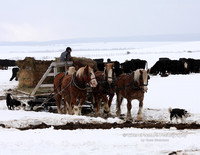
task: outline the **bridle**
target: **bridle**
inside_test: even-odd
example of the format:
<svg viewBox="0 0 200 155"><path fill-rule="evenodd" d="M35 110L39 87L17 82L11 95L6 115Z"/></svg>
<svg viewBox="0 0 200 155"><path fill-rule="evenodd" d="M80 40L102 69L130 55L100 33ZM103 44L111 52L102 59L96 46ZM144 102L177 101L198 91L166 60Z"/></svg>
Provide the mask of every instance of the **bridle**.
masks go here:
<svg viewBox="0 0 200 155"><path fill-rule="evenodd" d="M106 68L106 65L104 68L104 80L107 81L109 80L107 79L112 79L110 80L114 81L114 67L112 67L113 73L112 71L112 76L110 76L112 77L108 76L108 72ZM112 81L112 83L113 83L113 82Z"/></svg>
<svg viewBox="0 0 200 155"><path fill-rule="evenodd" d="M75 83L76 71L73 75L72 79L72 83L76 86L75 87L81 90L86 90L88 85L89 85L92 80L97 79L95 78L96 77L92 78L85 73L84 74L83 78L86 83L84 86L85 87L77 86L79 85L76 81Z"/></svg>
<svg viewBox="0 0 200 155"><path fill-rule="evenodd" d="M147 79L147 83L145 84L144 84L142 75L144 75L142 74L144 73L140 74L139 81L140 79L140 87L148 86L148 79L149 81L150 77L148 74L147 77L148 75ZM142 81L142 82L141 83L141 81Z"/></svg>
<svg viewBox="0 0 200 155"><path fill-rule="evenodd" d="M87 84L90 84L91 81L95 79L96 79L95 76L92 78L85 73L84 74L84 82L85 80ZM91 72L90 74L92 74Z"/></svg>

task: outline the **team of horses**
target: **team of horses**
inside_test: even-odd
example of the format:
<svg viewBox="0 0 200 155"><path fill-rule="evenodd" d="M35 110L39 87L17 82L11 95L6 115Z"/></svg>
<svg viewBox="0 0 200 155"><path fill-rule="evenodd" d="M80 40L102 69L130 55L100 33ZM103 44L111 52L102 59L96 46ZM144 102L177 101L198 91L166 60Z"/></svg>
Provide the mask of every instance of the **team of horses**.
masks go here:
<svg viewBox="0 0 200 155"><path fill-rule="evenodd" d="M61 113L70 114L81 115L82 106L86 99L87 95L87 89L89 86L92 90L92 94L93 100L95 104L95 111L96 115L100 115L100 111L102 100L104 101L104 112L108 114L110 113L110 107L114 96L116 93L117 99L116 115L120 117L121 113L121 106L123 98L127 99L127 111L126 120L132 120L131 113L131 101L136 98L139 102L139 107L137 119L142 120L143 118L142 113L144 94L147 90L149 75L149 69L145 70L146 69L138 69L130 74L122 74L116 77L114 73L114 63L105 63L104 71L96 71L95 73L91 67L87 65L83 67L77 68L76 66L76 71L73 66L73 71L67 74L62 72L57 75L54 80L54 93L57 104L58 113L63 114ZM62 112L61 107L62 98L64 102L64 107Z"/></svg>

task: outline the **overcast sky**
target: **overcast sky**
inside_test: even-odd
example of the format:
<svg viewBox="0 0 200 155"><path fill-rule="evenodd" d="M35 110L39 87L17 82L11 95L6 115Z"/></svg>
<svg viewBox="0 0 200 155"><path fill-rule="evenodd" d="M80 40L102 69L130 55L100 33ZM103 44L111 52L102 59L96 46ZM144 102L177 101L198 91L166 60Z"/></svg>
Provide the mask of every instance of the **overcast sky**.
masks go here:
<svg viewBox="0 0 200 155"><path fill-rule="evenodd" d="M200 0L0 0L0 41L42 41L62 39L81 38L104 37L110 37L150 35L171 34L193 34L200 33Z"/></svg>

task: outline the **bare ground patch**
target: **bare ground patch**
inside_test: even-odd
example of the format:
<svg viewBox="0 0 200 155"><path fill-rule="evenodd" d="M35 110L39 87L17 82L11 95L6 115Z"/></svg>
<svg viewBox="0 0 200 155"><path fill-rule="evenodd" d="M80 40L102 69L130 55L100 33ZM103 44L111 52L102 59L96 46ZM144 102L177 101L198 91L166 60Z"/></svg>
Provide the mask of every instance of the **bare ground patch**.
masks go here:
<svg viewBox="0 0 200 155"><path fill-rule="evenodd" d="M193 123L189 124L177 124L165 123L150 121L146 122L133 122L115 123L100 123L96 124L92 123L84 123L84 124L77 122L75 123L71 122L64 125L48 125L44 123L39 124L35 125L29 125L28 127L20 128L16 128L20 130L40 129L44 129L52 127L56 130L67 130L86 129L102 129L121 128L134 128L149 129L153 128L158 129L164 129L162 128L168 129L172 127L174 127L178 129L178 130L191 129L200 129L200 124ZM4 124L0 124L1 127L6 128Z"/></svg>

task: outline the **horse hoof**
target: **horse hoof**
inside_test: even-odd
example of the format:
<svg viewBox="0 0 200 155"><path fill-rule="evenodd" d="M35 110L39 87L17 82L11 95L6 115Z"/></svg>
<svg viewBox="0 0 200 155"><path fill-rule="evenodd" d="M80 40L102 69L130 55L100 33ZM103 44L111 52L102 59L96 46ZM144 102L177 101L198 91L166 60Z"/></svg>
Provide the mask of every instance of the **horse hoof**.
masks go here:
<svg viewBox="0 0 200 155"><path fill-rule="evenodd" d="M116 114L119 119L122 115L121 112L118 112L117 110Z"/></svg>
<svg viewBox="0 0 200 155"><path fill-rule="evenodd" d="M131 116L132 115L127 115L126 117L126 121L131 121L132 123L133 120Z"/></svg>
<svg viewBox="0 0 200 155"><path fill-rule="evenodd" d="M137 116L137 120L142 121L143 119L143 117L141 116Z"/></svg>
<svg viewBox="0 0 200 155"><path fill-rule="evenodd" d="M96 113L95 116L96 117L100 117L100 113Z"/></svg>
<svg viewBox="0 0 200 155"><path fill-rule="evenodd" d="M126 118L126 122L133 122L133 120L130 116L130 118Z"/></svg>
<svg viewBox="0 0 200 155"><path fill-rule="evenodd" d="M134 121L130 120L126 120L126 123L132 123Z"/></svg>
<svg viewBox="0 0 200 155"><path fill-rule="evenodd" d="M121 115L117 118L124 120L125 120L124 116Z"/></svg>
<svg viewBox="0 0 200 155"><path fill-rule="evenodd" d="M109 114L109 111L104 110L105 115L106 114Z"/></svg>
<svg viewBox="0 0 200 155"><path fill-rule="evenodd" d="M106 119L112 116L110 112L105 113L104 111L103 117Z"/></svg>
<svg viewBox="0 0 200 155"><path fill-rule="evenodd" d="M73 111L74 115L79 115L80 111L79 113L79 108L76 106L74 106Z"/></svg>
<svg viewBox="0 0 200 155"><path fill-rule="evenodd" d="M104 107L104 113L109 113L110 109L109 107Z"/></svg>

